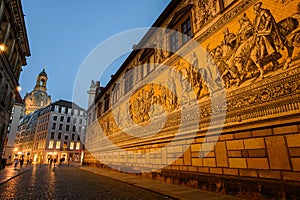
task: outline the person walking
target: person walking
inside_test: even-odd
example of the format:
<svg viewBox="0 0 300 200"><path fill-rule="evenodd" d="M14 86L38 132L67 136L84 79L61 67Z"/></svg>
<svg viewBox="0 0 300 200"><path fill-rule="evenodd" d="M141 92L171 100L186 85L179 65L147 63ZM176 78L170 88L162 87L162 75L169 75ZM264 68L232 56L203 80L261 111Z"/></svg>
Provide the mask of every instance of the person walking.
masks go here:
<svg viewBox="0 0 300 200"><path fill-rule="evenodd" d="M14 167L16 168L18 164L19 161L17 157L15 160L15 164Z"/></svg>
<svg viewBox="0 0 300 200"><path fill-rule="evenodd" d="M24 161L23 157L21 157L20 162L20 168L22 168Z"/></svg>
<svg viewBox="0 0 300 200"><path fill-rule="evenodd" d="M54 157L53 164L54 162L54 168L57 161L56 157L55 159Z"/></svg>

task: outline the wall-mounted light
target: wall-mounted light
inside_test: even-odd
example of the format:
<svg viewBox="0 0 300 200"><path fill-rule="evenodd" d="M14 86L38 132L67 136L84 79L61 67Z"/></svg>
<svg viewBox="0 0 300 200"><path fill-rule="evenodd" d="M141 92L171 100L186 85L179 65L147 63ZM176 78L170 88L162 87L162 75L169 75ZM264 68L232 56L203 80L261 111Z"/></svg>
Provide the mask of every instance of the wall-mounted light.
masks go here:
<svg viewBox="0 0 300 200"><path fill-rule="evenodd" d="M17 86L17 88L16 88L19 93L22 89L21 86Z"/></svg>
<svg viewBox="0 0 300 200"><path fill-rule="evenodd" d="M5 51L5 45L4 44L0 44L0 50L1 52Z"/></svg>

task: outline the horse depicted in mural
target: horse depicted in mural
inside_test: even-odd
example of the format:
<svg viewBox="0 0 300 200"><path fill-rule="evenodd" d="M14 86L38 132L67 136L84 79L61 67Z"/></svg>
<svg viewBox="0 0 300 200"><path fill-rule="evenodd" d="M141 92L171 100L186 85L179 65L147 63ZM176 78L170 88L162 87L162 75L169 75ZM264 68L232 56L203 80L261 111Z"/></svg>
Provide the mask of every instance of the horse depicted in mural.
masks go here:
<svg viewBox="0 0 300 200"><path fill-rule="evenodd" d="M228 88L234 84L238 85L248 79L261 77L262 79L266 72L265 66L270 63L271 63L269 71L274 71L282 67L283 70L290 68L295 47L300 47L300 2L298 5L298 12L284 19L277 23L269 10L261 8L262 4L261 1L254 6L256 17L252 23L245 12L239 20L240 28L236 34L230 33L228 28L224 28L224 38L220 45L210 50L208 44L207 50L219 71L226 88ZM278 61L282 56L280 51L287 49L287 57L284 63L280 64Z"/></svg>

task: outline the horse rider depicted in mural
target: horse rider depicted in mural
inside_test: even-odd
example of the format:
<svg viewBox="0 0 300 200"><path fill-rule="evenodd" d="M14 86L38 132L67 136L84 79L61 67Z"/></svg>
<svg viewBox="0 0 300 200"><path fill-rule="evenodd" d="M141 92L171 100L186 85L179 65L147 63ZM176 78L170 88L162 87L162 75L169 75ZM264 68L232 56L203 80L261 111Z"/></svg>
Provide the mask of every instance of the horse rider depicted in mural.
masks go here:
<svg viewBox="0 0 300 200"><path fill-rule="evenodd" d="M283 49L284 45L284 40L278 29L276 22L271 12L267 9L261 8L263 2L258 2L253 7L256 17L254 21L254 27L256 35L256 43L255 47L256 51L254 51L256 55L257 59L256 63L261 73L262 78L264 74L263 66L271 62L273 63L273 70L278 64L277 60L282 57L278 50Z"/></svg>

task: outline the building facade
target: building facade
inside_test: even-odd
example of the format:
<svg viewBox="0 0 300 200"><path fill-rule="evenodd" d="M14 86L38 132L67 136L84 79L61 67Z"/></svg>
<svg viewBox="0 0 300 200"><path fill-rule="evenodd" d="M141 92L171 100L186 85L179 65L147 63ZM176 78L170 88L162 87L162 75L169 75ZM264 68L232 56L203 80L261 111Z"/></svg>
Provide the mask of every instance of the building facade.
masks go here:
<svg viewBox="0 0 300 200"><path fill-rule="evenodd" d="M29 159L36 163L47 163L51 158L59 160L63 158L66 162L70 161L80 163L82 159L86 127L86 111L74 103L64 100L59 100L26 116L26 117L20 124L15 145L15 148L21 156L25 157L26 160Z"/></svg>
<svg viewBox="0 0 300 200"><path fill-rule="evenodd" d="M25 98L24 96L25 108L25 114L27 115L41 108L48 106L51 102L51 96L47 94L47 83L48 77L46 71L45 73L45 69L43 69L43 71L37 76L36 80L36 84L34 88L34 90L29 93L26 93Z"/></svg>
<svg viewBox="0 0 300 200"><path fill-rule="evenodd" d="M10 118L11 111L13 106L19 83L18 83L22 67L26 65L26 57L30 56L30 52L28 40L22 7L21 0L14 0L10 1L0 0L0 20L1 24L0 41L0 109L0 145L1 159L4 145L4 139L6 138L6 134L7 128Z"/></svg>
<svg viewBox="0 0 300 200"><path fill-rule="evenodd" d="M24 116L24 104L21 97L19 93L18 92L13 107L11 115L10 122L8 126L6 140L4 144L4 159L5 157L7 161L6 164L12 163L13 160L15 156L14 157L15 152L14 145L17 132L20 122Z"/></svg>
<svg viewBox="0 0 300 200"><path fill-rule="evenodd" d="M155 22L152 27L159 27L164 30L150 30L135 47L104 89L96 95L94 103L88 109L88 123L84 163L88 165L107 166L122 171L137 173L167 182L219 192L240 195L250 198L257 196L271 198L300 198L299 190L300 182L300 135L299 124L300 114L299 43L300 6L299 1L289 0L285 1L263 0L210 0L206 1L188 0L173 0Z"/></svg>

